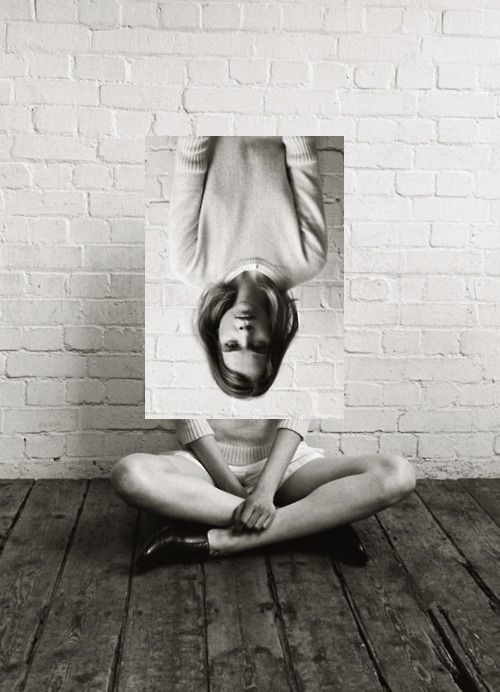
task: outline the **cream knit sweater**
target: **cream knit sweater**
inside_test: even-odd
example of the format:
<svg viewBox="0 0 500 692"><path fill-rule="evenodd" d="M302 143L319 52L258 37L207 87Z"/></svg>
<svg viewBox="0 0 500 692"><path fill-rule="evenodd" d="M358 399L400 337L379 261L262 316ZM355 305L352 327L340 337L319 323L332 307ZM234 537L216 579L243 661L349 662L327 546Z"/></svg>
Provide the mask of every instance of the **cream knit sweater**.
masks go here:
<svg viewBox="0 0 500 692"><path fill-rule="evenodd" d="M327 236L320 179L315 149L312 137L180 137L177 144L170 212L170 262L173 273L184 282L201 286L214 282L230 279L245 269L257 269L266 274L283 288L288 289L315 276L325 264L327 249Z"/></svg>
<svg viewBox="0 0 500 692"><path fill-rule="evenodd" d="M235 465L243 465L255 462L268 456L277 430L281 428L291 429L304 438L307 433L308 425L308 419L289 418L280 420L274 419L259 420L255 419L211 419L210 421L203 419L176 420L177 435L182 445L188 445L195 440L208 435L214 435L219 444L223 457L227 463Z"/></svg>

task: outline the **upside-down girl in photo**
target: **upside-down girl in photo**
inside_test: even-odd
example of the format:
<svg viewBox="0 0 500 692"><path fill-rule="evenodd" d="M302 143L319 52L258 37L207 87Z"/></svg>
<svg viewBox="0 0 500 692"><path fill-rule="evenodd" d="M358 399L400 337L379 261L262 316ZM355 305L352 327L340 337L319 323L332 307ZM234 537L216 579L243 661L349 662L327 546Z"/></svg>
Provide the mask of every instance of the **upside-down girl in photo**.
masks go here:
<svg viewBox="0 0 500 692"><path fill-rule="evenodd" d="M298 329L297 310L289 289L316 276L325 264L327 252L327 236L318 163L313 137L180 137L176 149L169 224L169 250L172 273L183 281L203 288L199 303L196 322L214 380L223 391L232 396L242 398L260 396L269 389L277 375L284 356Z"/></svg>
<svg viewBox="0 0 500 692"><path fill-rule="evenodd" d="M177 561L195 561L227 555L321 532L328 538L333 555L352 564L363 564L367 558L363 547L349 523L365 518L405 498L415 488L415 472L408 461L398 455L372 455L348 456L327 454L320 448L309 447L304 440L307 433L307 420L291 418L280 420L182 420L177 422L177 432L182 449L158 455L139 453L129 455L119 461L112 470L111 480L116 492L128 504L165 517L166 525L143 549L136 563L141 570Z"/></svg>

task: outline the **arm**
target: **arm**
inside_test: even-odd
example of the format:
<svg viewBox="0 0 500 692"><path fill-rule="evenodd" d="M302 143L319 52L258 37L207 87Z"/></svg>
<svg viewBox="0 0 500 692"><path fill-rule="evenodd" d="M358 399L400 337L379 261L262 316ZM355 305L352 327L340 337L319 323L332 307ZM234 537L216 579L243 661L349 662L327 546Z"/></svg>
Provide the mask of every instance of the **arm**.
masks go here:
<svg viewBox="0 0 500 692"><path fill-rule="evenodd" d="M240 482L231 471L222 457L219 446L216 440L212 429L207 420L185 420L177 422L178 437L182 444L187 445L203 465L214 481L217 487L240 497L247 498L247 493Z"/></svg>
<svg viewBox="0 0 500 692"><path fill-rule="evenodd" d="M241 525L251 529L266 529L271 523L275 515L274 497L284 473L303 437L302 431L307 427L307 423L298 419L287 419L280 422L264 469L256 485L246 500L235 509L234 520Z"/></svg>
<svg viewBox="0 0 500 692"><path fill-rule="evenodd" d="M283 137L286 151L286 160L298 221L299 229L304 247L308 255L312 252L319 261L320 265L324 264L327 254L327 230L323 202L323 196L316 153L314 148L313 137Z"/></svg>
<svg viewBox="0 0 500 692"><path fill-rule="evenodd" d="M175 156L173 185L171 194L169 228L170 260L173 273L182 280L186 279L189 272L188 267L195 254L197 242L199 217L208 163L208 150L210 137L179 137Z"/></svg>

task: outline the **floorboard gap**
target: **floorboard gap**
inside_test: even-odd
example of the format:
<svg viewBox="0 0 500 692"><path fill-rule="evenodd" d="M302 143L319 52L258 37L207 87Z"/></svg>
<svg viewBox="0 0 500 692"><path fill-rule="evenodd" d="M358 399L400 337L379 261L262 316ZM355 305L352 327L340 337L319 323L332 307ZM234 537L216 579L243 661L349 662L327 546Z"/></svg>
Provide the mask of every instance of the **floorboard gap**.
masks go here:
<svg viewBox="0 0 500 692"><path fill-rule="evenodd" d="M201 569L203 577L202 580L202 592L203 614L205 634L205 648L204 652L205 660L206 682L206 688L207 692L210 692L211 687L210 676L209 658L208 637L208 616L207 612L206 589L206 571L203 561L201 564Z"/></svg>
<svg viewBox="0 0 500 692"><path fill-rule="evenodd" d="M293 664L293 658L286 633L286 627L279 599L277 587L268 552L265 555L267 577L271 595L273 599L275 610L275 623L282 651L286 669L288 674L288 679L291 692L302 692L303 688L298 677Z"/></svg>
<svg viewBox="0 0 500 692"><path fill-rule="evenodd" d="M417 493L420 499L436 523L444 534L460 555L462 559L462 565L467 571L480 589L488 599L490 603L490 606L494 612L498 614L500 611L500 600L497 596L484 581L462 550L460 546L453 538L439 520L430 507L426 504L424 499ZM480 507L479 503L473 498Z"/></svg>
<svg viewBox="0 0 500 692"><path fill-rule="evenodd" d="M349 590L347 583L339 565L332 557L331 565L340 582L341 588L356 625L360 637L366 647L368 655L373 665L379 683L384 692L393 692L381 668L377 659L376 653L362 619L359 613L354 600Z"/></svg>
<svg viewBox="0 0 500 692"><path fill-rule="evenodd" d="M23 679L19 687L19 692L23 692L27 683L38 644L60 582L74 538L90 487L90 481L87 479L82 498L66 547L53 587L48 600L47 604L43 607L39 623L35 632L26 660L26 671Z"/></svg>
<svg viewBox="0 0 500 692"><path fill-rule="evenodd" d="M5 545L19 518L32 491L35 485L35 481L29 488L15 515L9 528L5 534L0 541L0 556Z"/></svg>
<svg viewBox="0 0 500 692"><path fill-rule="evenodd" d="M113 660L111 675L107 688L107 692L112 692L118 689L119 678L124 642L128 621L128 615L135 561L135 557L137 545L140 515L138 510L136 518L133 542L130 561L129 574L122 621Z"/></svg>
<svg viewBox="0 0 500 692"><path fill-rule="evenodd" d="M482 683L479 686L467 667L453 643L442 626L433 610L429 608L426 612L436 632L440 638L455 666L455 672L450 671L454 680L462 692L495 692ZM446 611L441 606L437 605L437 609L445 620L450 628L458 639L458 634Z"/></svg>

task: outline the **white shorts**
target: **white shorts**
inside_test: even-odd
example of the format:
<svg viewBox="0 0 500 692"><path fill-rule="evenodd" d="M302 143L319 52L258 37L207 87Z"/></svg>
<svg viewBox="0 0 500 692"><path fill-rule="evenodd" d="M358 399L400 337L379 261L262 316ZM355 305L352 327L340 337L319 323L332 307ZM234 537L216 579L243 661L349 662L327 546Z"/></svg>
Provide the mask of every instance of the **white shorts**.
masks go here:
<svg viewBox="0 0 500 692"><path fill-rule="evenodd" d="M311 461L324 458L325 454L324 450L320 448L309 447L304 441L300 442L294 455L285 470L278 488L296 471L303 466ZM236 465L228 464L229 468L240 481L245 488L252 488L256 483L267 461L266 457L253 463L242 465ZM171 453L178 457L180 456L188 459L202 468L205 468L193 453L187 450L182 450Z"/></svg>

